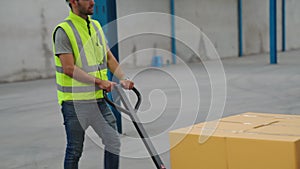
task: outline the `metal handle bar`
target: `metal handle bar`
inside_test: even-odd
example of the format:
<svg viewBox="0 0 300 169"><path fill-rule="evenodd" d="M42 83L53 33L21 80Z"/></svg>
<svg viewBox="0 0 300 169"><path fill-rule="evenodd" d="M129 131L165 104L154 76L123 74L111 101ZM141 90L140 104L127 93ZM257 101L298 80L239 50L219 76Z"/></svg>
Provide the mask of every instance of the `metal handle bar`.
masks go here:
<svg viewBox="0 0 300 169"><path fill-rule="evenodd" d="M134 109L133 107L132 107L129 100L124 91L120 85L115 86L116 93L118 93L125 108L123 108L119 105L110 100L107 96L107 92L103 90L104 98L109 104L120 111L124 112L125 113L130 116L131 119L141 138L145 145L151 157L157 168L158 169L166 169L162 161L154 147L153 144L149 138L148 134L147 134L145 129L139 119L136 113L141 103L141 96L138 90L135 88L131 89L133 90L137 97L137 102Z"/></svg>
<svg viewBox="0 0 300 169"><path fill-rule="evenodd" d="M117 109L118 109L123 112L127 114L129 113L129 111L123 108L119 105L110 100L107 95L108 91L107 93L104 89L103 92L104 98L108 103L108 104ZM135 108L133 108L137 111L141 104L141 100L142 101L140 92L139 92L134 86L131 90L135 93L137 97L137 101L135 105Z"/></svg>

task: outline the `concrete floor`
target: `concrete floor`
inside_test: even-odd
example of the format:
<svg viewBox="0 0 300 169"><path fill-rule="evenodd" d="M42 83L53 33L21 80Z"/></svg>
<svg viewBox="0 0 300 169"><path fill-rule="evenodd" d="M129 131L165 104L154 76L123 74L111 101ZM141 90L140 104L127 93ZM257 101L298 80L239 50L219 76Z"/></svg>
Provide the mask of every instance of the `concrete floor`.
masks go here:
<svg viewBox="0 0 300 169"><path fill-rule="evenodd" d="M56 101L55 79L33 81L5 84L0 84L0 169L57 169L62 168L65 145L65 136L61 113ZM125 69L129 76L133 78L137 87L142 93L144 100L140 110L139 115L154 143L168 168L170 168L168 131L181 127L204 121L208 114L212 97L210 79L208 74L203 65L199 63L194 63L187 66L182 63L160 69L130 68ZM215 99L221 107L225 103L224 111L217 114L225 116L251 111L269 113L300 114L300 51L291 51L279 54L278 65L269 65L268 55L258 55L223 59L222 62L224 67L227 86L214 86L219 89ZM139 139L135 130L126 116L124 114L123 118L122 155L120 169L128 169L137 168L150 169L155 168L142 143ZM84 152L80 165L82 169L88 169L103 168L103 150L99 139L95 137L93 131L89 129L86 139ZM226 93L226 103L222 98L222 93L225 89Z"/></svg>

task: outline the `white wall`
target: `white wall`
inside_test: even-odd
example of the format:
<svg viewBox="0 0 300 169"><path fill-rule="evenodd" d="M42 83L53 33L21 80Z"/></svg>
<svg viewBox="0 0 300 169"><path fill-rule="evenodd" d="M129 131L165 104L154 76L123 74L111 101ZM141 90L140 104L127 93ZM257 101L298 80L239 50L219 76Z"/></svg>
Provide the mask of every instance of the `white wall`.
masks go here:
<svg viewBox="0 0 300 169"><path fill-rule="evenodd" d="M243 0L243 36L244 40L243 49L245 55L263 53L269 52L270 46L269 37L270 39L269 26L269 1L253 0L249 1ZM277 0L277 50L281 50L282 39L281 8L281 0Z"/></svg>
<svg viewBox="0 0 300 169"><path fill-rule="evenodd" d="M300 5L300 1L298 0L286 0L286 40L286 46L288 50L291 49L299 49L300 47L300 9L299 11Z"/></svg>
<svg viewBox="0 0 300 169"><path fill-rule="evenodd" d="M238 48L237 19L237 0L215 0L211 1L205 0L175 0L175 12L176 16L186 19L200 29L212 42L221 57L236 56L238 53ZM187 60L194 55L184 47L182 46L178 46L178 54ZM197 46L198 44L201 49L201 38L196 36L190 35L191 37L190 41L194 42ZM184 27L179 28L177 26L176 33L183 33L189 36L189 30Z"/></svg>
<svg viewBox="0 0 300 169"><path fill-rule="evenodd" d="M55 25L61 21L68 15L69 7L63 0L29 0L23 1L17 0L1 1L0 10L0 65L1 69L0 74L0 82L5 82L26 80L50 77L54 76L54 68L52 52L51 36ZM219 53L221 57L238 56L237 0L175 0L176 15L187 20L196 26L207 35ZM163 56L165 62L171 59L171 40L169 36L154 34L134 35L134 32L142 31L155 32L162 32L166 35L171 35L170 18L166 17L152 19L148 14L148 18L130 19L126 22L122 22L118 24L120 43L120 58L126 64L140 66L150 65L153 54ZM244 55L251 54L264 53L269 51L269 0L243 0L243 21ZM151 12L170 13L170 0L117 0L118 14L118 18L124 18L136 13ZM300 18L300 0L286 0L286 43L287 49L300 49ZM202 41L200 36L194 36L183 26L176 25L176 31L177 35L183 35L193 43L195 49L198 45L200 51ZM188 61L193 56L193 52L186 46L178 42L177 45L177 53L183 60ZM281 0L277 0L278 7L277 12L278 34L278 50L281 50ZM155 47L161 49L155 51Z"/></svg>
<svg viewBox="0 0 300 169"><path fill-rule="evenodd" d="M243 2L243 30L244 42L243 47L245 55L263 53L269 52L270 45L269 38L270 38L269 31L269 1L267 0L263 1L259 0L253 0L249 1L245 0ZM300 0L286 0L286 50L299 49L300 47L300 18L299 20L300 12L298 9L300 8ZM282 16L281 9L282 7L281 0L277 0L277 47L278 51L282 51Z"/></svg>
<svg viewBox="0 0 300 169"><path fill-rule="evenodd" d="M238 52L237 15L237 7L236 0L226 0L226 3L222 0L206 1L208 0L175 0L175 6L176 16L179 17L176 21L176 35L181 37L190 42L189 45L179 40L177 42L177 55L185 61L191 60L195 54L194 52L201 52L203 40L200 36L195 36L194 32L190 32L191 25L193 25L206 34L218 51L221 57L236 56ZM145 50L148 52L134 52L136 51L140 51L145 48L152 48L156 46L157 48L170 51L171 49L171 42L170 38L158 36L143 35L129 38L119 44L121 60L126 60L125 63L133 65L142 66L149 65L151 62L151 58L154 54L154 50ZM118 17L121 18L135 13L146 12L161 12L170 15L170 0L156 0L152 1L146 0L125 0L127 1L118 0ZM156 29L157 26L169 31L171 30L170 21L153 21L150 19L145 18L143 23L138 22L133 20L125 23L118 23L119 34L119 38L125 37L128 32L132 30L137 30L146 25L150 29ZM164 61L171 60L171 54L168 55L164 53ZM193 52L190 48L199 49ZM160 52L158 55L162 55Z"/></svg>
<svg viewBox="0 0 300 169"><path fill-rule="evenodd" d="M54 75L51 36L54 26L68 14L68 7L63 0L54 0L50 1L46 0L27 0L25 1L13 0L2 1L0 7L0 23L1 27L0 32L0 64L1 68L0 75L0 82L6 82L49 77Z"/></svg>
<svg viewBox="0 0 300 169"><path fill-rule="evenodd" d="M171 42L170 38L157 33L161 32L168 35L171 35L170 16L157 17L164 14L161 13L166 13L167 15L170 13L169 0L125 0L117 0L117 6L118 10L117 14L120 19L118 23L119 39L119 57L123 64L131 65L136 66L143 66L151 64L151 60L153 55L161 55L165 62L170 59L171 55L169 51L171 50ZM152 15L146 12L154 12L154 14ZM155 50L156 47L160 49ZM141 33L141 35L137 35Z"/></svg>

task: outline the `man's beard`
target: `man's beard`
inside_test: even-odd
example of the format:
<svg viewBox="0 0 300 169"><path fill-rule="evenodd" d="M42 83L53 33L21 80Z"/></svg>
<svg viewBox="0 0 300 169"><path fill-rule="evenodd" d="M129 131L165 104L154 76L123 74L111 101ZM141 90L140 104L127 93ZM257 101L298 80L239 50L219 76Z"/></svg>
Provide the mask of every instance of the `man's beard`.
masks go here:
<svg viewBox="0 0 300 169"><path fill-rule="evenodd" d="M93 10L85 9L79 4L78 9L81 14L86 15L93 15L94 11L93 13Z"/></svg>

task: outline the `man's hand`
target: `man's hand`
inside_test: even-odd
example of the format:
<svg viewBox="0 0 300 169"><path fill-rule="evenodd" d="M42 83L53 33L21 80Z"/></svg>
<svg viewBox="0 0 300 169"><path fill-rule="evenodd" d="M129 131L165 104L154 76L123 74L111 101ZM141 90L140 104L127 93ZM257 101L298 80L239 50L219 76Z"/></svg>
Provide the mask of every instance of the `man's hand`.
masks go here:
<svg viewBox="0 0 300 169"><path fill-rule="evenodd" d="M116 83L111 81L105 80L96 79L96 82L95 82L97 86L101 89L106 90L104 91L109 92L113 90L113 88L116 84Z"/></svg>
<svg viewBox="0 0 300 169"><path fill-rule="evenodd" d="M132 81L128 80L120 80L120 83L124 89L132 89L134 87L134 83Z"/></svg>

